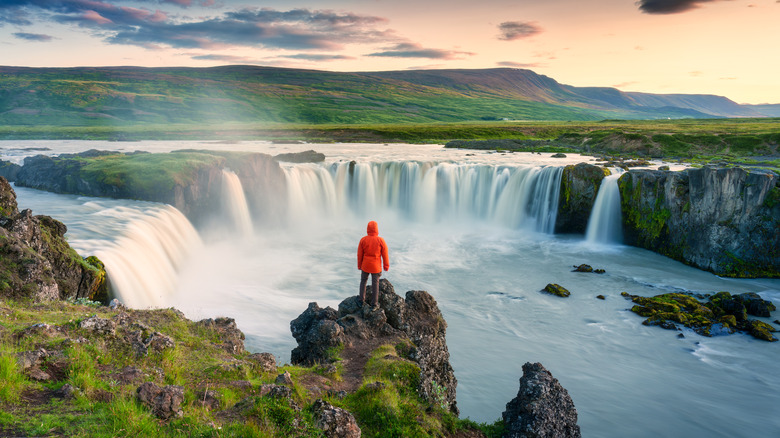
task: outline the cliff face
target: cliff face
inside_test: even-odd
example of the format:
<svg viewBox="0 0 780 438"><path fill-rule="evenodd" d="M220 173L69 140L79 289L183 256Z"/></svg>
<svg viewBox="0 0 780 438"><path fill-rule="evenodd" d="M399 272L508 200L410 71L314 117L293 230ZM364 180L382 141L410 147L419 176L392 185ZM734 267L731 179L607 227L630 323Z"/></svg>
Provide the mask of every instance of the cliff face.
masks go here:
<svg viewBox="0 0 780 438"><path fill-rule="evenodd" d="M15 194L5 179L0 176L0 295L39 301L58 299L85 298L101 301L107 301L107 289L105 271L101 262L95 257L82 258L69 246L64 236L67 229L64 224L47 216L33 216L29 209L19 212L16 205Z"/></svg>
<svg viewBox="0 0 780 438"><path fill-rule="evenodd" d="M777 174L769 171L734 168L717 168L708 166L698 169L689 169L679 172L640 170L631 170L619 178L625 243L651 250L719 275L738 277L780 277L780 181Z"/></svg>
<svg viewBox="0 0 780 438"><path fill-rule="evenodd" d="M609 170L604 168L585 163L566 166L563 172L560 191L558 213L556 218L555 233L585 233L588 221L602 181L604 177L610 174Z"/></svg>

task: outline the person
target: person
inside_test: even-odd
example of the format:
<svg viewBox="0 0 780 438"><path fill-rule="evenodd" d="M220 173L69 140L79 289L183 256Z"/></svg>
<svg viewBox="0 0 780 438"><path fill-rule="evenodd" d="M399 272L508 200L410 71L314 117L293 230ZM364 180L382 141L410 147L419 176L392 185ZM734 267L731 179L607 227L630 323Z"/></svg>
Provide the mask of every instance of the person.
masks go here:
<svg viewBox="0 0 780 438"><path fill-rule="evenodd" d="M369 305L375 308L378 308L379 288L379 280L383 269L388 272L390 266L388 252L388 247L384 239L378 235L378 224L374 221L370 221L367 226L367 235L360 240L357 251L357 261L358 267L361 271L361 276L359 296L360 304L366 303L366 286L369 273L372 278L372 295Z"/></svg>

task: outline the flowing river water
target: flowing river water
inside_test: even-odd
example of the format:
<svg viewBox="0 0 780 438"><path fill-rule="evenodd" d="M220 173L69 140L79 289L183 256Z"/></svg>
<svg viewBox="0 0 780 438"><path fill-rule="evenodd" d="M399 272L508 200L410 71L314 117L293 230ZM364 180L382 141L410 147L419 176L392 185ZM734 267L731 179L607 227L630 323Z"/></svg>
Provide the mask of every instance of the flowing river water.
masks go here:
<svg viewBox="0 0 780 438"><path fill-rule="evenodd" d="M344 298L357 293L356 247L368 220L376 220L390 248L391 270L383 274L402 296L407 290L426 290L435 297L448 324L447 340L458 383L458 404L464 417L492 423L516 394L523 362L542 362L562 384L573 398L585 437L767 437L780 435L780 343L766 343L741 334L706 338L686 329L680 333L642 325L620 292L649 296L667 292L756 292L780 305L780 280L740 280L721 278L642 249L620 245L619 236L600 224L615 223L614 186L605 183L588 237L552 235L561 165L591 160L587 157L549 158L550 154L508 154L446 150L438 146L382 145L274 145L258 142L237 143L157 142L69 142L2 142L4 159L19 160L34 153L52 154L97 149L165 151L187 148L259 151L273 154L314 149L327 155L325 164L283 164L288 184L287 214L270 224L249 219L240 183L230 171L225 173L223 220L197 232L177 210L160 204L54 194L16 187L19 206L60 219L69 227L68 240L82 255L97 254L109 266L109 277L123 301L135 307L176 306L192 319L226 315L234 318L247 337L248 350L273 352L284 364L295 344L288 325L312 301L335 307ZM548 283L559 283L573 293L566 300L539 292ZM584 263L607 270L604 275L571 272L572 266Z"/></svg>

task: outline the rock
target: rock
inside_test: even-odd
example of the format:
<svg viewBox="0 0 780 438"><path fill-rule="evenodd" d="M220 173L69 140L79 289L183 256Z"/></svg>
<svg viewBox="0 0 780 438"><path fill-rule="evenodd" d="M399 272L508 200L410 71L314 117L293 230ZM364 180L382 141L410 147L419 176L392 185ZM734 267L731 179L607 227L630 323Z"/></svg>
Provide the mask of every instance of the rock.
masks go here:
<svg viewBox="0 0 780 438"><path fill-rule="evenodd" d="M0 174L0 216L11 217L18 215L18 209L16 198L16 194L6 179Z"/></svg>
<svg viewBox="0 0 780 438"><path fill-rule="evenodd" d="M203 390L195 393L195 399L194 403L199 406L203 407L209 410L214 411L218 410L221 406L221 402L219 398L219 394L215 391L211 390Z"/></svg>
<svg viewBox="0 0 780 438"><path fill-rule="evenodd" d="M567 156L563 153L556 153L552 155L551 154L551 158L566 158Z"/></svg>
<svg viewBox="0 0 780 438"><path fill-rule="evenodd" d="M734 277L780 277L780 177L774 172L767 170L705 166L697 169L693 168L678 172L667 172L648 170L632 170L623 174L618 181L621 197L625 243L647 249L719 275Z"/></svg>
<svg viewBox="0 0 780 438"><path fill-rule="evenodd" d="M133 325L141 329L129 332L125 337L125 342L129 343L131 347L138 357L142 357L148 355L150 348L154 353L159 353L168 348L175 348L175 343L172 338L159 332L153 332L145 337L145 333L148 333L151 329L141 323L137 322Z"/></svg>
<svg viewBox="0 0 780 438"><path fill-rule="evenodd" d="M164 420L168 420L174 418L183 417L183 412L181 406L184 399L184 391L182 387L172 385L160 387L151 382L146 382L137 388L137 397L140 402L150 408L155 416Z"/></svg>
<svg viewBox="0 0 780 438"><path fill-rule="evenodd" d="M112 310L119 311L124 310L127 308L118 300L119 299L113 298L109 304L109 308Z"/></svg>
<svg viewBox="0 0 780 438"><path fill-rule="evenodd" d="M659 166L658 169L660 171L670 171L670 167L667 165L661 165L663 166Z"/></svg>
<svg viewBox="0 0 780 438"><path fill-rule="evenodd" d="M317 399L312 405L312 409L317 427L321 429L326 437L331 438L361 438L361 431L357 424L353 415L347 411L333 406L321 399Z"/></svg>
<svg viewBox="0 0 780 438"><path fill-rule="evenodd" d="M740 301L744 306L748 315L760 317L769 317L771 316L770 312L776 310L775 305L770 301L763 300L757 293L744 293L743 294L735 295L733 299Z"/></svg>
<svg viewBox="0 0 780 438"><path fill-rule="evenodd" d="M597 274L604 274L606 271L603 269L594 269L594 271L593 272Z"/></svg>
<svg viewBox="0 0 780 438"><path fill-rule="evenodd" d="M215 331L221 341L222 348L229 353L234 354L239 354L244 352L244 344L245 336L242 331L238 329L233 318L221 317L214 319L207 319L196 322L198 324Z"/></svg>
<svg viewBox="0 0 780 438"><path fill-rule="evenodd" d="M593 268L589 265L585 264L582 264L578 266L574 266L575 269L571 272L593 272Z"/></svg>
<svg viewBox="0 0 780 438"><path fill-rule="evenodd" d="M313 150L308 150L303 152L291 153L285 153L276 155L272 158L276 161L296 163L314 163L323 162L326 158L324 154L317 152Z"/></svg>
<svg viewBox="0 0 780 438"><path fill-rule="evenodd" d="M276 359L274 355L270 353L255 353L248 356L247 359L257 364L262 371L271 373L276 372L277 368Z"/></svg>
<svg viewBox="0 0 780 438"><path fill-rule="evenodd" d="M749 323L749 333L754 337L758 339L773 342L779 341L771 333L776 331L775 328L768 324L761 321L755 320L750 320Z"/></svg>
<svg viewBox="0 0 780 438"><path fill-rule="evenodd" d="M581 432L577 422L577 412L569 394L541 363L525 363L523 367L523 375L520 380L520 387L516 398L508 403L502 415L505 425L504 438L534 438L538 437L575 438L581 437Z"/></svg>
<svg viewBox="0 0 780 438"><path fill-rule="evenodd" d="M2 160L0 160L0 178L4 178L9 182L15 181L21 168L22 167L17 164Z"/></svg>
<svg viewBox="0 0 780 438"><path fill-rule="evenodd" d="M293 384L292 377L291 379L291 374L287 371L286 371L282 374L278 375L276 379L275 380L275 384L278 385L283 385L292 386Z"/></svg>
<svg viewBox="0 0 780 438"><path fill-rule="evenodd" d="M605 300L605 296L603 295L597 295L597 297L596 298L601 300Z"/></svg>
<svg viewBox="0 0 780 438"><path fill-rule="evenodd" d="M172 338L168 336L158 332L153 332L145 341L145 345L155 353L159 353L166 349L171 348L175 348L175 342Z"/></svg>
<svg viewBox="0 0 780 438"><path fill-rule="evenodd" d="M145 373L140 369L136 367L132 366L124 366L118 373L114 374L114 379L123 384L132 384L137 383L147 377L146 373Z"/></svg>
<svg viewBox="0 0 780 438"><path fill-rule="evenodd" d="M49 352L42 348L34 351L30 351L22 352L16 354L17 365L22 371L26 371L35 367L39 367L44 363L45 359L49 357Z"/></svg>
<svg viewBox="0 0 780 438"><path fill-rule="evenodd" d="M557 284L547 284L543 290L545 292L558 296L562 297L566 297L570 296L570 292L565 288Z"/></svg>
<svg viewBox="0 0 780 438"><path fill-rule="evenodd" d="M372 309L368 306L360 306L356 295L341 301L338 311L331 308L322 309L315 303L310 303L308 308L297 318L291 322L291 331L298 344L291 356L292 363L310 366L316 364L329 364L333 359L330 353L335 349L352 345L369 339L389 337L409 340L415 346L408 357L421 368L420 381L418 390L422 397L433 404L442 401L454 413L458 413L455 398L457 381L449 361L449 354L446 344L446 324L433 297L425 291L408 291L404 299L396 294L391 283L385 279L380 279L379 309Z"/></svg>
<svg viewBox="0 0 780 438"><path fill-rule="evenodd" d="M59 389L54 392L54 396L65 399L72 399L76 397L79 392L79 389L70 384L65 384Z"/></svg>
<svg viewBox="0 0 780 438"><path fill-rule="evenodd" d="M279 399L291 399L292 395L292 388L287 386L279 385L272 385L268 393L268 396Z"/></svg>
<svg viewBox="0 0 780 438"><path fill-rule="evenodd" d="M116 331L116 325L113 320L105 319L101 318L95 315L83 320L79 323L79 327L86 330L91 331L97 334L102 335L114 335Z"/></svg>
<svg viewBox="0 0 780 438"><path fill-rule="evenodd" d="M573 233L584 234L601 183L605 176L611 174L609 170L604 168L585 163L580 163L576 165L569 165L564 168L561 181L558 212L556 218L555 233Z"/></svg>

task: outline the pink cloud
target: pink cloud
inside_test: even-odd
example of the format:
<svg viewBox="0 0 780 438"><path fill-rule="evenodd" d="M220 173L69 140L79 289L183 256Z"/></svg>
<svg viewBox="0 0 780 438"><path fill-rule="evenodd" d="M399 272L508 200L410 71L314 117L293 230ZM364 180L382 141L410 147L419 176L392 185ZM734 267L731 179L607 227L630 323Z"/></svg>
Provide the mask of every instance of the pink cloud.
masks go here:
<svg viewBox="0 0 780 438"><path fill-rule="evenodd" d="M98 24L104 24L113 23L111 20L102 16L98 13L93 10L86 10L82 16L82 18L88 21L91 21Z"/></svg>

